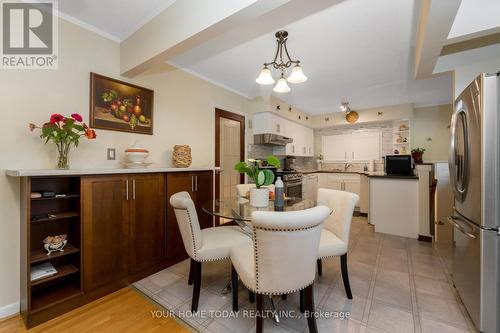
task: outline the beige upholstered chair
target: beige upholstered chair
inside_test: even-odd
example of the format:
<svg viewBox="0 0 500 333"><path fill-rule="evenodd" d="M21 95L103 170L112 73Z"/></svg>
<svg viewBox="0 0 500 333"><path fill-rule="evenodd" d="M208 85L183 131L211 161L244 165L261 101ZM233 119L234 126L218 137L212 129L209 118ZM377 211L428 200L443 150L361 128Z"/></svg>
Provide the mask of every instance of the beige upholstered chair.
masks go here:
<svg viewBox="0 0 500 333"><path fill-rule="evenodd" d="M340 256L342 277L348 299L352 299L352 295L348 277L347 260L347 256L350 228L355 205L359 200L359 196L353 193L328 189L319 188L317 201L318 205L324 205L332 209L332 214L326 220L321 235L317 265L318 265L318 274L322 275L322 259L329 257Z"/></svg>
<svg viewBox="0 0 500 333"><path fill-rule="evenodd" d="M263 295L283 295L305 289L305 303L307 310L314 313L313 286L315 275L315 263L318 257L318 248L324 221L330 213L330 208L323 206L318 206L313 208L299 211L283 212L277 212L257 211L252 214L253 238L253 244L233 247L230 255L232 266L233 311L238 311L238 275L242 282L248 289L256 294L258 314L263 310ZM314 316L308 316L308 323L310 332L317 332L316 322ZM263 320L262 316L257 316L257 333L262 332L263 326Z"/></svg>
<svg viewBox="0 0 500 333"><path fill-rule="evenodd" d="M255 188L257 186L254 184L236 184L237 192L238 197L246 197L251 188ZM275 190L275 187L272 183L271 185L265 186L272 192L276 191Z"/></svg>
<svg viewBox="0 0 500 333"><path fill-rule="evenodd" d="M226 226L202 229L200 227L195 206L188 192L180 192L170 196L170 204L174 209L184 245L187 252L191 259L188 285L194 284L191 311L197 312L201 283L201 276L202 262L228 259L232 246L240 246L244 245L251 246L252 242L251 238L244 234L238 226Z"/></svg>

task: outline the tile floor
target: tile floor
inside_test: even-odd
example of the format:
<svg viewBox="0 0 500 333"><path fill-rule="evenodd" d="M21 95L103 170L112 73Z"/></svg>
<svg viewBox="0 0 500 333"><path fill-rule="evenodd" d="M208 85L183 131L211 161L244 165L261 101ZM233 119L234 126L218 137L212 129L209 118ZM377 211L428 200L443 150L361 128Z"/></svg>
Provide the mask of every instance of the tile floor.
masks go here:
<svg viewBox="0 0 500 333"><path fill-rule="evenodd" d="M364 217L354 217L351 230L348 259L349 276L353 293L353 300L347 300L340 274L339 258L323 260L323 275L317 278L315 285L315 297L316 309L322 311L349 311L350 319L317 319L319 332L383 332L450 333L473 332L472 326L463 306L456 300L456 296L447 279L446 269L436 251L431 244L405 238L375 233ZM192 287L187 285L187 277L189 270L189 261L184 261L136 283L136 288L168 310L172 310L193 328L201 332L255 332L255 318L221 318L221 314L229 314L231 309L231 295L222 295L221 291L230 278L230 262L204 264L199 309L208 311L198 315L185 317L190 307ZM279 324L270 319L265 319L265 332L308 332L306 320L302 318L282 318ZM298 295L293 294L285 301L275 297L277 310L292 310L298 313ZM249 310L255 309L254 304L249 304L246 290L240 286L240 309ZM222 310L218 313L210 313L211 310Z"/></svg>

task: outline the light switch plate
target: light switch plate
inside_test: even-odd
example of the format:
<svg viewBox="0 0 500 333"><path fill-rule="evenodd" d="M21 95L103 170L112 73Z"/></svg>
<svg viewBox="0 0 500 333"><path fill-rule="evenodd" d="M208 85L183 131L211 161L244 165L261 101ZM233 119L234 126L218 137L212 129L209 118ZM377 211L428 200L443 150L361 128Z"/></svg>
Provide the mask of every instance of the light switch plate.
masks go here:
<svg viewBox="0 0 500 333"><path fill-rule="evenodd" d="M114 148L108 148L107 151L107 160L115 160L116 158L116 149Z"/></svg>

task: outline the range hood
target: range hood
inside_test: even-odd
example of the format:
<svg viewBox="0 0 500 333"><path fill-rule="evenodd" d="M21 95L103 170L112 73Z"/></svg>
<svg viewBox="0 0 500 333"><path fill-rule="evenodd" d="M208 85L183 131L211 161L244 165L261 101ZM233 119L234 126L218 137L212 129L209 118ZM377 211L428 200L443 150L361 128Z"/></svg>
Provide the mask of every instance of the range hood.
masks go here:
<svg viewBox="0 0 500 333"><path fill-rule="evenodd" d="M280 135L268 133L263 133L265 134L255 134L254 137L254 144L268 145L277 146L285 146L285 145L293 142L292 138L285 137Z"/></svg>

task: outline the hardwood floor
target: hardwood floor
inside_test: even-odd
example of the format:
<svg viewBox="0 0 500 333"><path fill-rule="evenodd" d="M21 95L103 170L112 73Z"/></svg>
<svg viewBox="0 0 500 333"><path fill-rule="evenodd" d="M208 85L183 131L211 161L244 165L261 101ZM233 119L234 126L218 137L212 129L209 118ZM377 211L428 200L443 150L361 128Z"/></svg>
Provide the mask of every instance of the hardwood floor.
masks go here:
<svg viewBox="0 0 500 333"><path fill-rule="evenodd" d="M27 332L76 332L80 333L89 332L161 332L178 333L191 332L172 318L162 317L161 318L153 317L151 311L161 309L133 289L129 287L120 290L40 325L30 330L26 330L20 316L14 317L0 322L0 333Z"/></svg>

